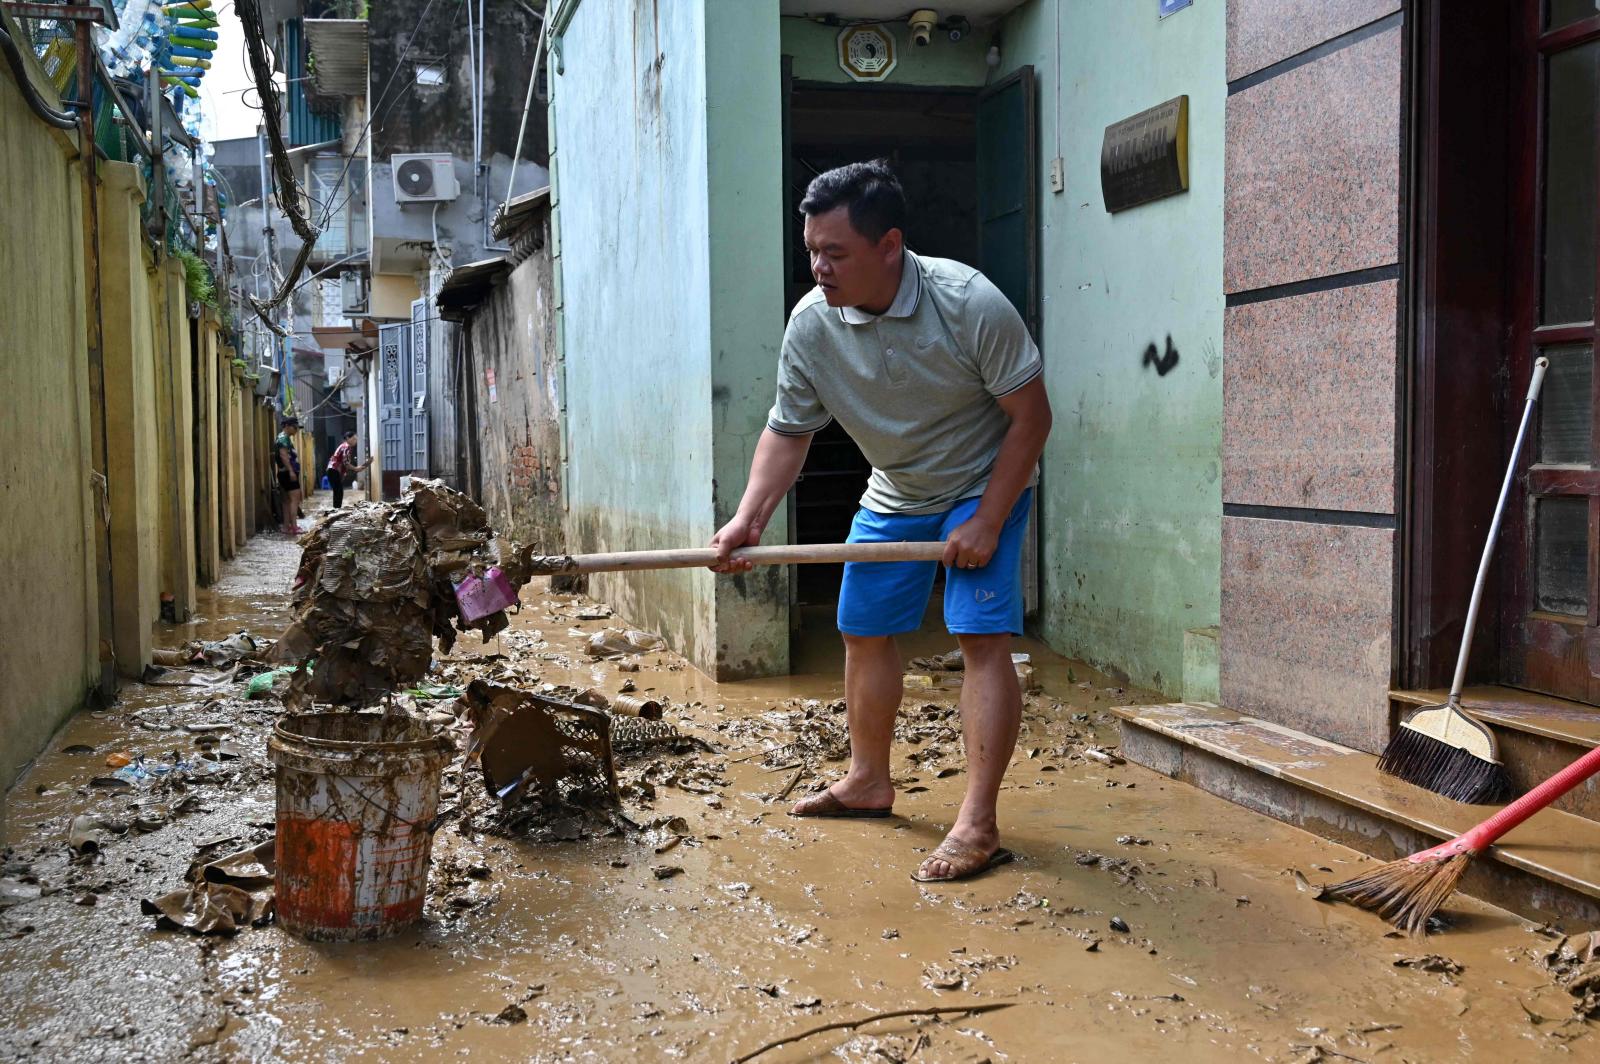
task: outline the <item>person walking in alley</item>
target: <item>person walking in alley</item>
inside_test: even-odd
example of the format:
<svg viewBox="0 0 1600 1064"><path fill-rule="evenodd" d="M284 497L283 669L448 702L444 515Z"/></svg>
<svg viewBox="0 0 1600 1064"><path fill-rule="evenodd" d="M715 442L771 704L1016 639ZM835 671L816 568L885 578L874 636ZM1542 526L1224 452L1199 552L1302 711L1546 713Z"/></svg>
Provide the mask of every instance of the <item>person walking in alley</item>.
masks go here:
<svg viewBox="0 0 1600 1064"><path fill-rule="evenodd" d="M371 457L364 463L356 463L356 430L346 430L343 439L330 458L326 471L327 478L333 494L332 508L337 509L342 507L343 494L351 474L366 469L371 463Z"/></svg>
<svg viewBox="0 0 1600 1064"><path fill-rule="evenodd" d="M849 541L946 540L944 617L966 660L960 703L969 780L960 812L945 839L912 874L919 881L949 881L977 874L1013 857L1001 844L995 803L1020 727L1021 693L1010 658L1011 640L1022 628L1021 556L1040 455L1052 423L1040 355L1016 309L982 273L951 260L919 256L904 248L905 197L889 165L880 161L840 166L813 179L800 206L815 288L793 308L778 364L776 401L757 446L739 511L712 539L724 574L752 567L729 559L733 549L755 544L802 468L813 434L837 418L873 467ZM792 807L795 817L889 817L895 796L890 774L890 748L903 689L903 667L895 636L919 628L939 562L847 563L836 617L846 648L845 683L852 758L845 778Z"/></svg>
<svg viewBox="0 0 1600 1064"><path fill-rule="evenodd" d="M281 419L280 432L274 442L274 459L278 485L282 498L282 530L285 535L296 536L301 534L298 518L301 496L300 461L292 440L292 431L299 428L298 419L292 416Z"/></svg>

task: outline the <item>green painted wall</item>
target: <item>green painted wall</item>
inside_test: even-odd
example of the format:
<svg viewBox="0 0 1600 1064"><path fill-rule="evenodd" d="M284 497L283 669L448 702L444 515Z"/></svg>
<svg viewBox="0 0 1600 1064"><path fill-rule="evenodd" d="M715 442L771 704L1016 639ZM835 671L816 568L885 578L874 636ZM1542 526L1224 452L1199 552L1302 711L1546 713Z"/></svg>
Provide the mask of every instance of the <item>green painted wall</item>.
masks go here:
<svg viewBox="0 0 1600 1064"><path fill-rule="evenodd" d="M782 304L779 21L776 7L733 0L585 0L565 25L552 89L551 130L559 343L563 354L569 548L578 552L704 545L742 493L751 449L765 419L785 310ZM634 622L655 629L702 668L726 678L788 671L786 585L777 571L720 581L706 570L597 576L593 589ZM748 165L761 157L775 160L771 167Z"/></svg>
<svg viewBox="0 0 1600 1064"><path fill-rule="evenodd" d="M902 21L886 25L896 40L898 65L882 85L975 86L984 84L991 71L986 63L986 54L992 39L992 28L976 31L953 43L937 32L929 46L915 47L911 42L907 25ZM840 28L828 26L807 18L787 17L782 19L782 52L793 57L793 76L796 80L856 84L841 68L838 61L837 44Z"/></svg>
<svg viewBox="0 0 1600 1064"><path fill-rule="evenodd" d="M1045 455L1041 497L1042 635L1060 651L1124 672L1134 681L1177 695L1182 689L1184 630L1217 624L1219 608L1222 303L1221 291L1225 76L1225 9L1222 0L1207 0L1158 22L1154 0L1032 0L1003 21L1003 72L1031 63L1039 82L1042 339L1056 424ZM1104 126L1183 93L1190 97L1190 191L1114 215L1105 212L1097 170ZM1066 188L1062 195L1049 191L1050 159L1056 155L1057 91ZM1169 336L1179 361L1163 376L1143 358L1149 344L1164 356ZM1062 57L1059 83L1055 73L1058 13Z"/></svg>
<svg viewBox="0 0 1600 1064"><path fill-rule="evenodd" d="M10 73L0 76L0 181L15 191L0 209L0 272L13 286L0 317L0 377L5 383L5 413L0 425L0 583L10 590L15 609L0 641L0 791L9 786L64 718L79 706L98 679L99 606L91 488L92 446L83 290L81 180L71 135L47 126L31 113ZM59 107L57 96L41 74L34 79L44 96Z"/></svg>

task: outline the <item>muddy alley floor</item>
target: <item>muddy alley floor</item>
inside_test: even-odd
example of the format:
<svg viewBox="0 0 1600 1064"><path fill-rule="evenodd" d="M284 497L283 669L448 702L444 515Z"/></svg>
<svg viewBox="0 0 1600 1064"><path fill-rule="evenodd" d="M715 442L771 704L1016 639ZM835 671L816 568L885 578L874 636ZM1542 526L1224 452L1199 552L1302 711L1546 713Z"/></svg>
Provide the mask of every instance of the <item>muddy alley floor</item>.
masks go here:
<svg viewBox="0 0 1600 1064"><path fill-rule="evenodd" d="M1450 931L1421 942L1392 937L1373 916L1319 902L1298 883L1340 880L1365 861L1351 852L1133 766L1094 759L1116 736L1105 708L1139 699L1109 678L1025 643L1040 677L1002 800L1002 830L1020 860L971 883L923 887L907 877L951 820L965 785L949 692L908 691L899 728L896 818L853 822L797 821L784 815L790 800L843 771L842 686L832 632L820 631L798 656L796 676L717 686L667 652L595 662L583 650L592 633L629 625L587 599L547 593L537 580L508 632L484 645L466 636L439 666L440 685L491 673L504 682L634 690L667 699L666 722L710 749L634 751L618 763L627 816L654 830L557 842L499 836L467 814L439 829L425 920L396 938L365 944L308 944L269 924L227 938L158 930L139 902L177 888L202 843L244 846L271 836L275 800L264 746L279 703L245 699L243 685L184 670L125 688L113 709L75 716L5 798L0 923L0 1057L45 1060L663 1060L729 1061L806 1029L886 1011L1010 1003L996 1012L900 1018L813 1035L761 1055L758 1060L945 1061L1403 1061L1593 1059L1600 1043L1536 959L1554 946L1548 930L1457 898ZM298 548L280 537L257 537L201 601L202 620L163 632L163 642L279 631ZM218 748L228 754L208 772L93 787L120 755L194 759L196 742ZM73 858L68 833L80 814L126 828L102 833L99 852ZM446 775L445 800L484 804L482 776L458 767ZM930 631L902 646L908 657L951 649L948 638ZM408 703L447 722L449 699Z"/></svg>

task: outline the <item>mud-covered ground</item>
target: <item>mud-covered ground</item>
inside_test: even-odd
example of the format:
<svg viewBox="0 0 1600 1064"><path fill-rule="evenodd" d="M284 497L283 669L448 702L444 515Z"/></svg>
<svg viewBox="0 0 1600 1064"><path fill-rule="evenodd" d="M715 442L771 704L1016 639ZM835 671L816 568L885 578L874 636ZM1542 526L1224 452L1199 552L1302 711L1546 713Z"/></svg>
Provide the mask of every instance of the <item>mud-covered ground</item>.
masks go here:
<svg viewBox="0 0 1600 1064"><path fill-rule="evenodd" d="M899 731L896 819L852 822L795 821L784 814L791 798L843 771L837 640L819 617L790 678L718 686L667 652L595 663L582 650L590 633L630 625L584 599L547 593L537 580L508 633L484 646L469 635L440 666L442 683L478 675L665 696L666 720L713 751L634 750L619 765L627 816L654 831L544 843L493 835L476 770L447 774L446 805L464 798L472 811L439 830L425 921L390 941L314 945L267 925L224 938L157 930L139 900L177 888L202 843L242 847L270 836L275 807L264 743L278 704L244 700L242 686L126 685L113 709L74 717L5 799L0 897L0 1057L47 1060L646 1059L726 1061L812 1027L899 1009L1009 1003L1002 1011L895 1019L813 1036L762 1055L761 1060L945 1061L1594 1059L1600 1045L1537 959L1555 946L1551 931L1460 899L1449 908L1455 927L1422 943L1389 936L1375 917L1319 902L1299 884L1345 879L1358 855L1131 765L1102 764L1084 751L1116 746L1106 707L1139 699L1108 678L1027 643L1040 677L1002 803L1002 831L1021 860L971 883L922 887L907 876L953 817L964 783L950 698L909 691ZM164 643L278 629L298 549L280 537L258 537L202 600L200 621L163 632ZM188 760L220 740L229 754L209 774L147 781L125 791L90 785L114 754ZM113 824L97 854L72 858L68 829L84 813ZM907 657L951 649L933 629L905 645ZM450 702L415 703L442 721Z"/></svg>

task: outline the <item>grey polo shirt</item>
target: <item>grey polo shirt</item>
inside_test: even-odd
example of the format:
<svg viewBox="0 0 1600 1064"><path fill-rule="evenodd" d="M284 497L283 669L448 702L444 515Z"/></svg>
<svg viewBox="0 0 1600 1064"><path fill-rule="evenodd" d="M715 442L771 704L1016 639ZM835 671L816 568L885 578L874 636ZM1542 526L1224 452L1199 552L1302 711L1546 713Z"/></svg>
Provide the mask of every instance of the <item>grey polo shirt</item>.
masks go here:
<svg viewBox="0 0 1600 1064"><path fill-rule="evenodd" d="M873 316L855 308L829 308L821 289L814 289L795 306L785 332L777 375L777 397L767 427L783 435L809 435L837 419L874 467L860 505L877 512L919 514L939 512L984 492L1010 420L995 400L1028 384L1043 371L1040 355L1021 318L1005 296L978 271L951 260L905 254L897 296L883 315Z"/></svg>

